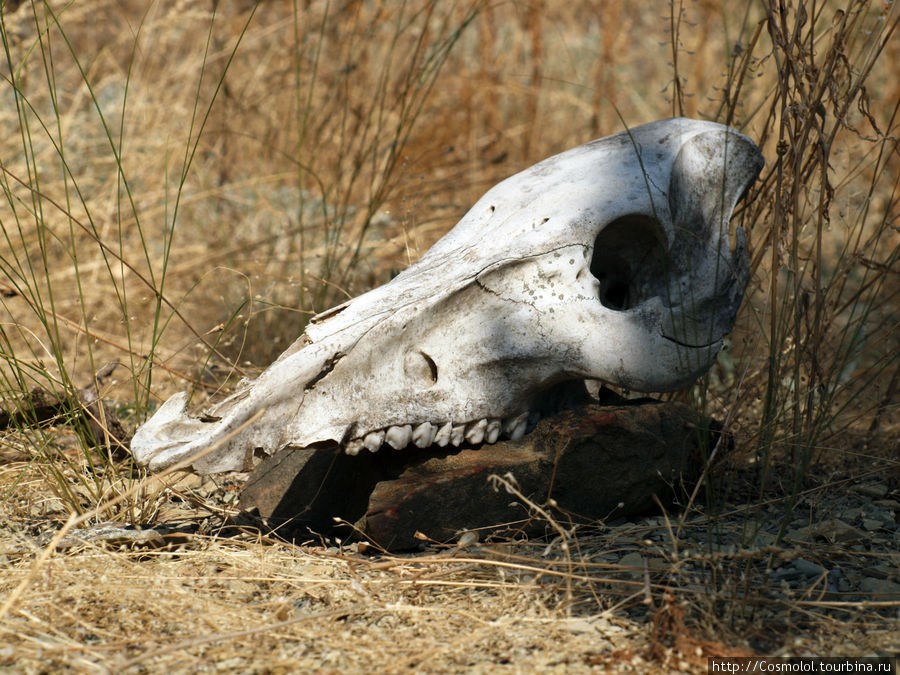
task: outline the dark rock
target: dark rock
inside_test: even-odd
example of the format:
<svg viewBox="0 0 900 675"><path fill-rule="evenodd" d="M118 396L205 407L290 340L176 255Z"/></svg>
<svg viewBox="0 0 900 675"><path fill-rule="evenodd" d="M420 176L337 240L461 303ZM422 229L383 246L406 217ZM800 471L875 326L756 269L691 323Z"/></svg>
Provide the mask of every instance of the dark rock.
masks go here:
<svg viewBox="0 0 900 675"><path fill-rule="evenodd" d="M900 584L887 580L868 577L863 579L860 585L860 590L864 593L869 594L874 601L886 601L893 602L900 601Z"/></svg>
<svg viewBox="0 0 900 675"><path fill-rule="evenodd" d="M806 576L820 576L826 573L826 569L820 565L803 558L797 558L792 563L794 568L802 574Z"/></svg>
<svg viewBox="0 0 900 675"><path fill-rule="evenodd" d="M346 455L335 443L305 448L288 447L263 461L253 472L241 492L240 507L250 514L263 519L265 525L285 536L301 536L311 531L328 535L336 524L334 518L347 519L352 523L365 511L369 495L382 475L378 456L364 453L354 457Z"/></svg>
<svg viewBox="0 0 900 675"><path fill-rule="evenodd" d="M850 487L850 491L871 498L882 498L886 496L888 492L888 487L881 483L870 483L866 484L860 484Z"/></svg>
<svg viewBox="0 0 900 675"><path fill-rule="evenodd" d="M490 475L512 476L523 497L541 507L553 501L552 516L565 524L636 514L653 507L655 495L665 503L684 483L690 488L698 475L702 457L716 442L711 421L699 419L685 404L653 402L636 405L603 406L594 404L565 411L541 421L533 433L517 441L438 452L410 448L398 453L386 448L374 455L364 452L354 458L341 453L336 446L300 449L289 448L267 459L254 471L241 496L241 507L283 534L332 533L336 518L354 524L356 530L385 548L399 550L417 546L416 531L441 542L454 540L462 530L481 530L480 537L526 531L533 534L550 530L547 521L536 516L526 503L489 482Z"/></svg>

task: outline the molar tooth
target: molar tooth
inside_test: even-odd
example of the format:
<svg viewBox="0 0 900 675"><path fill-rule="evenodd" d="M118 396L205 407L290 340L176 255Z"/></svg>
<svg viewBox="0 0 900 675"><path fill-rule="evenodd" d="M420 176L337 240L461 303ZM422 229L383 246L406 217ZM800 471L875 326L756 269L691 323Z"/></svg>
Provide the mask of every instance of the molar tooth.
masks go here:
<svg viewBox="0 0 900 675"><path fill-rule="evenodd" d="M445 447L450 442L450 438L452 426L452 422L448 422L437 430L433 442L440 447Z"/></svg>
<svg viewBox="0 0 900 675"><path fill-rule="evenodd" d="M517 416L508 418L503 421L503 433L508 435L519 423L521 419L527 419L528 412L525 412Z"/></svg>
<svg viewBox="0 0 900 675"><path fill-rule="evenodd" d="M465 424L461 424L452 426L450 433L450 443L455 447L459 447L463 440L465 431Z"/></svg>
<svg viewBox="0 0 900 675"><path fill-rule="evenodd" d="M483 419L476 422L473 422L468 425L465 435L466 441L473 445L482 443L485 435L485 430L487 426L487 419Z"/></svg>
<svg viewBox="0 0 900 675"><path fill-rule="evenodd" d="M413 442L417 447L422 448L430 446L434 440L437 431L437 427L429 422L425 422L416 426L412 433L412 438Z"/></svg>
<svg viewBox="0 0 900 675"><path fill-rule="evenodd" d="M388 428L385 437L385 441L395 449L400 450L406 447L410 442L412 435L412 429L411 425L406 425L402 426L392 426Z"/></svg>
<svg viewBox="0 0 900 675"><path fill-rule="evenodd" d="M379 430L367 433L363 440L364 445L370 452L374 453L378 451L383 444L385 437L385 430Z"/></svg>
<svg viewBox="0 0 900 675"><path fill-rule="evenodd" d="M527 411L519 415L504 422L503 427L504 433L513 441L517 440L525 435L529 414Z"/></svg>
<svg viewBox="0 0 900 675"><path fill-rule="evenodd" d="M487 424L484 434L484 439L486 443L491 444L495 443L498 439L501 431L501 419L492 419Z"/></svg>
<svg viewBox="0 0 900 675"><path fill-rule="evenodd" d="M353 439L347 442L344 449L346 454L352 456L356 456L364 446L364 441L361 437L356 439Z"/></svg>
<svg viewBox="0 0 900 675"><path fill-rule="evenodd" d="M524 420L514 428L510 434L510 440L514 441L518 440L524 436L527 430L527 419Z"/></svg>

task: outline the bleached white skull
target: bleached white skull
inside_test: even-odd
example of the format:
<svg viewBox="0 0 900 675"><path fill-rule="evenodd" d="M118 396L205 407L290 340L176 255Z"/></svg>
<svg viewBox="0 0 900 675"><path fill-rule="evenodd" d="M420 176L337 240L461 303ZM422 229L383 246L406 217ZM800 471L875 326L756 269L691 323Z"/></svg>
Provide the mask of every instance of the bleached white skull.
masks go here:
<svg viewBox="0 0 900 675"><path fill-rule="evenodd" d="M734 320L749 276L744 234L738 229L733 253L727 233L732 209L764 165L754 142L724 125L678 118L653 123L589 143L540 162L490 189L452 230L411 267L386 284L312 319L304 334L262 374L198 419L185 414L186 395L174 395L137 432L131 444L135 459L156 471L220 445L191 465L201 473L249 469L255 450L270 454L288 445L305 447L324 442L340 443L351 455L365 448L475 444L522 436L546 392L563 381L595 379L636 391L659 392L684 388L709 368Z"/></svg>

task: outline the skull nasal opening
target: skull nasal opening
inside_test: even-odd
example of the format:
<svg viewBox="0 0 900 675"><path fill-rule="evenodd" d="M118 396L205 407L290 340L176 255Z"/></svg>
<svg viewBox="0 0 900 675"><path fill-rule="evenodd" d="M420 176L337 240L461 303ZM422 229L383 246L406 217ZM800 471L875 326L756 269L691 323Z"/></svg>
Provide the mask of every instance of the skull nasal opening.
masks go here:
<svg viewBox="0 0 900 675"><path fill-rule="evenodd" d="M604 306L610 309L622 311L630 309L661 293L665 283L665 237L661 225L653 218L638 214L630 214L617 219L605 226L595 239L590 271L599 280L599 299Z"/></svg>

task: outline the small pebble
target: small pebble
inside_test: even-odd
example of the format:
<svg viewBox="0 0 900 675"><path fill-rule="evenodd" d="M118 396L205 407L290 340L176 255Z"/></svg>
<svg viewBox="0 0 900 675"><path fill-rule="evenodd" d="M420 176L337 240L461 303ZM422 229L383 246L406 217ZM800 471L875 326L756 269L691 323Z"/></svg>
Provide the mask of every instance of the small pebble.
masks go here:
<svg viewBox="0 0 900 675"><path fill-rule="evenodd" d="M879 483L869 483L856 485L850 488L850 492L873 498L882 498L886 496L888 492L888 489L886 485Z"/></svg>
<svg viewBox="0 0 900 675"><path fill-rule="evenodd" d="M900 601L900 584L887 580L870 577L865 577L860 584L860 590L865 593L871 594L873 600L880 601Z"/></svg>
<svg viewBox="0 0 900 675"><path fill-rule="evenodd" d="M802 574L808 576L819 576L826 573L826 569L820 565L803 558L798 558L793 561L792 566Z"/></svg>

